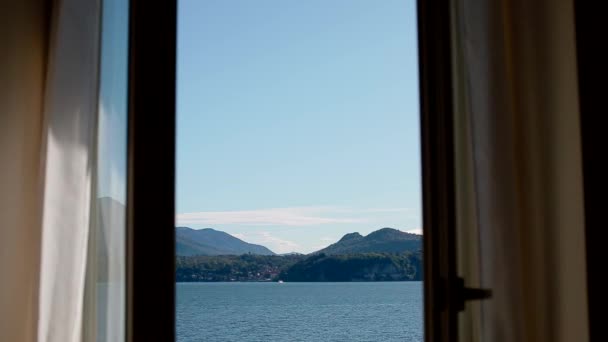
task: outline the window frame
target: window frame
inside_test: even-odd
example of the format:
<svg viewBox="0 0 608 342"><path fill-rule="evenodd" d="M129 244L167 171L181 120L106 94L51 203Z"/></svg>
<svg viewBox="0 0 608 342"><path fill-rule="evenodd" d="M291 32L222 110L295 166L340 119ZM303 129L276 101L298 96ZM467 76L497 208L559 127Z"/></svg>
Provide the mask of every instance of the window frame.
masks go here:
<svg viewBox="0 0 608 342"><path fill-rule="evenodd" d="M175 195L176 119L175 104L176 96L177 0L150 2L142 0L130 0L128 179L127 206L127 341L175 341ZM418 31L423 210L424 250L424 327L426 341L455 341L457 336L457 318L456 293L450 285L456 280L454 173L452 103L450 4L448 0L418 0Z"/></svg>
<svg viewBox="0 0 608 342"><path fill-rule="evenodd" d="M127 341L175 341L175 151L176 124L175 105L176 92L177 0L168 0L153 2L142 0L130 0L129 27L129 70L128 105L129 117L128 140L127 232Z"/></svg>
<svg viewBox="0 0 608 342"><path fill-rule="evenodd" d="M424 250L424 309L425 341L456 341L458 337L458 315L461 298L457 285L458 281L456 257L456 207L455 190L453 105L451 9L449 0L418 0L419 69L421 122L421 138Z"/></svg>
<svg viewBox="0 0 608 342"><path fill-rule="evenodd" d="M598 87L606 78L605 66L606 50L600 47L605 44L597 39L597 33L604 31L603 16L605 16L599 5L593 2L574 0L574 7L579 99L582 151L582 164L585 220L588 310L589 320L589 333L590 341L608 341L608 333L604 327L605 309L608 305L608 296L605 290L608 285L604 272L605 246L604 242L608 237L605 227L605 210L606 178L608 161L604 150L605 140L605 119L598 109L605 107L605 96L602 87Z"/></svg>

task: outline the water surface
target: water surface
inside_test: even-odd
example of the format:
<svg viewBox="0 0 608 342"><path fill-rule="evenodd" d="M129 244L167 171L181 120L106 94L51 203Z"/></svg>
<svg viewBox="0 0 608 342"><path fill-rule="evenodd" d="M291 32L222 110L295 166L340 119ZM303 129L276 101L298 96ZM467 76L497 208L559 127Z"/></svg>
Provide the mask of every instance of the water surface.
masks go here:
<svg viewBox="0 0 608 342"><path fill-rule="evenodd" d="M423 341L423 303L421 282L367 282L359 283L177 283L177 342L210 341L336 341Z"/></svg>

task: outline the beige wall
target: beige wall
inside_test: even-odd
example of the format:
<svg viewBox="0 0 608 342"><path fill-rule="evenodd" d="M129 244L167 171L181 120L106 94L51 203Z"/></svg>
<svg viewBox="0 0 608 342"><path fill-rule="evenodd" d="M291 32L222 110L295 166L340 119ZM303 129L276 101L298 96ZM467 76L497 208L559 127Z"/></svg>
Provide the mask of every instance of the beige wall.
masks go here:
<svg viewBox="0 0 608 342"><path fill-rule="evenodd" d="M40 186L40 160L43 90L45 67L46 31L45 0L3 0L0 6L0 43L2 47L0 54L0 280L0 341L35 341L37 308L40 231L39 216Z"/></svg>

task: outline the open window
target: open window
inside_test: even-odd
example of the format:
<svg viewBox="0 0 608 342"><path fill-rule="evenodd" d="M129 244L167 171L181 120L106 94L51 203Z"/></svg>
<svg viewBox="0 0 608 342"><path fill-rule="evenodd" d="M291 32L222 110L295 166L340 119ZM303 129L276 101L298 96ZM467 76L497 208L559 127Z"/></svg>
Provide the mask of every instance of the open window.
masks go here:
<svg viewBox="0 0 608 342"><path fill-rule="evenodd" d="M574 0L536 1L419 0L417 6L420 88L420 103L425 290L424 294L425 334L426 341L602 341L602 226L602 127L595 114L603 107L596 86L601 71L591 57L599 54L596 21L589 14L603 12ZM178 36L178 3L173 0L156 3L141 0L59 1L25 0L9 2L0 10L3 45L0 129L2 166L0 268L4 276L0 286L0 340L78 341L83 340L175 341L175 272L176 88Z"/></svg>

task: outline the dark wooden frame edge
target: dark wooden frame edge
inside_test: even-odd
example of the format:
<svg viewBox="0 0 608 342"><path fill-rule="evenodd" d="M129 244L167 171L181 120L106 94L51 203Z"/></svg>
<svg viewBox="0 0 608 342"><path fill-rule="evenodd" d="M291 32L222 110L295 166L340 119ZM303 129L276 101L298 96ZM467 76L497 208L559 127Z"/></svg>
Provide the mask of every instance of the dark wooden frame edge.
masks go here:
<svg viewBox="0 0 608 342"><path fill-rule="evenodd" d="M175 341L175 240L174 232L175 198L175 121L177 0L154 3L130 0L129 115L128 238L127 341ZM423 191L425 296L425 341L455 341L457 336L457 311L453 308L449 284L455 278L454 213L454 192L452 100L450 16L449 2L445 0L418 0L418 11Z"/></svg>
<svg viewBox="0 0 608 342"><path fill-rule="evenodd" d="M130 0L129 49L129 124L128 143L127 246L127 341L175 341L175 174L176 116L175 112L176 78L177 0L152 2L141 0Z"/></svg>
<svg viewBox="0 0 608 342"><path fill-rule="evenodd" d="M605 45L598 36L605 31L604 25L605 13L599 3L579 0L574 2L576 35L577 63L582 151L584 201L586 242L588 308L590 341L608 341L608 333L603 325L608 299L606 292L608 281L604 274L605 242L608 238L608 232L605 227L605 198L607 191L606 180L608 160L605 150L605 92L602 85L606 79L606 61L607 55Z"/></svg>
<svg viewBox="0 0 608 342"><path fill-rule="evenodd" d="M456 284L455 203L453 132L453 95L451 47L451 23L450 2L446 0L418 0L418 18L420 81L422 160L424 243L425 338L426 342L457 341L458 294L450 284Z"/></svg>

